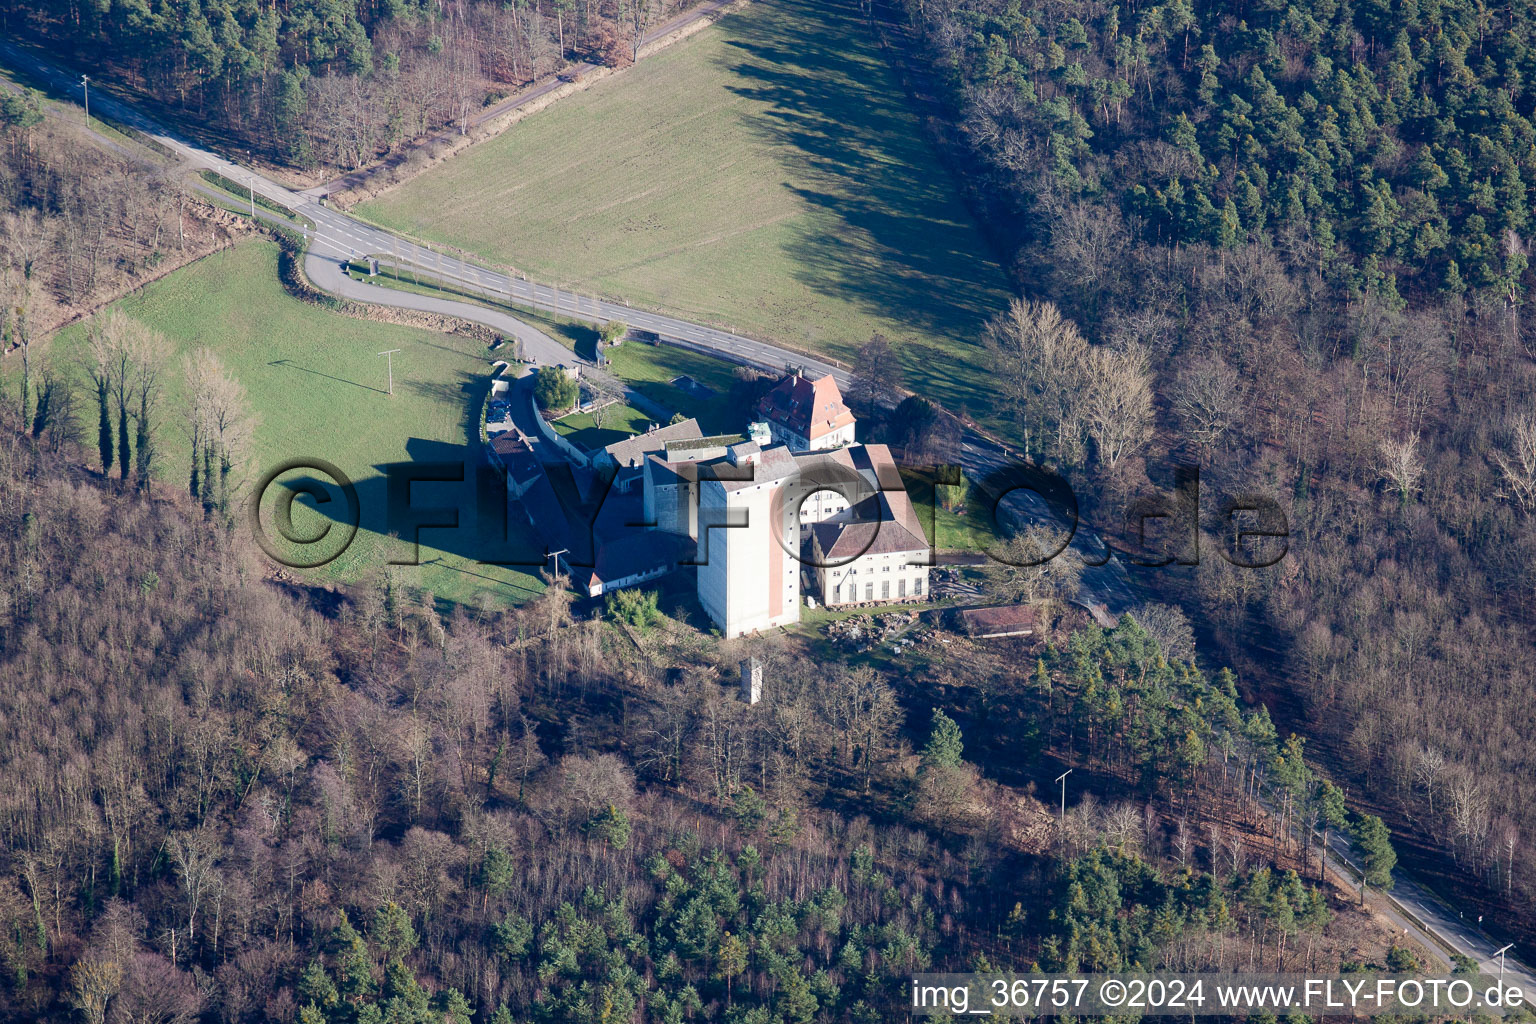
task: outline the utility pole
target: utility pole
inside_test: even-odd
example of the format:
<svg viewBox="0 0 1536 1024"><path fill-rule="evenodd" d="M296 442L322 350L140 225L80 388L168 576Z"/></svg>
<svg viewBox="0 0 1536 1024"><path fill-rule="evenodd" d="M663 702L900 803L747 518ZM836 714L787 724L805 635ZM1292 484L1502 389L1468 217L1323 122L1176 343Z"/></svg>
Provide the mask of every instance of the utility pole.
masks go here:
<svg viewBox="0 0 1536 1024"><path fill-rule="evenodd" d="M552 577L558 581L560 578L558 557L563 554L569 553L569 549L563 549L549 553L551 558L552 566Z"/></svg>
<svg viewBox="0 0 1536 1024"><path fill-rule="evenodd" d="M1500 960L1500 964L1498 980L1498 986L1500 994L1501 1004L1503 1000L1503 979L1505 968L1505 954L1513 947L1513 943L1506 945L1500 949L1495 951L1494 955L1498 956Z"/></svg>
<svg viewBox="0 0 1536 1024"><path fill-rule="evenodd" d="M251 216L253 220L256 218L256 208L254 200L254 174L248 174L248 186L250 190L250 202Z"/></svg>
<svg viewBox="0 0 1536 1024"><path fill-rule="evenodd" d="M89 129L89 103L88 86L89 80L88 75L82 74L81 79L84 95L84 101L85 123Z"/></svg>
<svg viewBox="0 0 1536 1024"><path fill-rule="evenodd" d="M1067 777L1074 769L1069 769L1055 780L1053 780L1061 784L1061 808L1059 820L1064 822L1065 802L1065 781Z"/></svg>
<svg viewBox="0 0 1536 1024"><path fill-rule="evenodd" d="M392 396L393 392L392 375L392 355L401 352L401 348L377 353L379 355L385 355L387 362L389 386L388 394Z"/></svg>

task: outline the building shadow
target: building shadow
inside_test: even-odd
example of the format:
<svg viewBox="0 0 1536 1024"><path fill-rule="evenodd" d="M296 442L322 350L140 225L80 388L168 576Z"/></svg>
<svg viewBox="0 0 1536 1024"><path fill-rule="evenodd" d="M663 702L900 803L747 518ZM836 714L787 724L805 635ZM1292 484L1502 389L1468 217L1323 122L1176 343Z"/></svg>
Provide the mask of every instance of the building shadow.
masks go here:
<svg viewBox="0 0 1536 1024"><path fill-rule="evenodd" d="M358 536L368 532L388 539L382 546L384 563L396 565L437 564L528 592L527 588L498 579L489 571L499 566L531 574L548 565L543 546L530 525L508 506L504 474L484 458L479 446L411 437L407 443L407 460L372 465L368 474L350 482L356 502ZM341 543L350 531L354 506L343 487L319 467L308 467L277 478L271 488L279 491L263 503L263 529L271 536L274 529L268 509L287 498L282 489L293 495L295 532L305 539L326 535L310 544L280 544L283 554L299 559L327 556L333 560L350 546ZM444 553L476 564L458 568L443 560Z"/></svg>

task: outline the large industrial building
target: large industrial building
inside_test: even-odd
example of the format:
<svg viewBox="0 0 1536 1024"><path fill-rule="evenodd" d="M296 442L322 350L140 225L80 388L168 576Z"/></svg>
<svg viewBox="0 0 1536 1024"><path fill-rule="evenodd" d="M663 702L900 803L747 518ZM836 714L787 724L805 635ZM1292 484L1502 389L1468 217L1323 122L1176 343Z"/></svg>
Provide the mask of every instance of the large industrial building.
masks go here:
<svg viewBox="0 0 1536 1024"><path fill-rule="evenodd" d="M595 522L590 556L579 564L567 554L574 584L591 596L657 578L677 569L695 572L700 605L726 636L739 636L799 621L802 602L818 599L831 607L927 600L931 547L887 446L857 444L854 418L831 375L812 380L796 372L780 381L758 405L759 420L742 436L704 437L693 420L625 439L593 458L593 465L615 475ZM518 452L518 491L527 492L531 459Z"/></svg>

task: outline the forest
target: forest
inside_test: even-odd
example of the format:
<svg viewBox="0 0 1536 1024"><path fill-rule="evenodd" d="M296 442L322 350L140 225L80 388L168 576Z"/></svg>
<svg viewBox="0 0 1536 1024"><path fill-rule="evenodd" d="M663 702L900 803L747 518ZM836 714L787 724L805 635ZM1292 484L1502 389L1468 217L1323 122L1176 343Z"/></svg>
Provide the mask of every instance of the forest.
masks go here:
<svg viewBox="0 0 1536 1024"><path fill-rule="evenodd" d="M46 111L41 96L0 88L0 297L0 340L7 350L41 340L79 312L229 242L230 234L220 213L194 198L184 179L119 153L104 151L72 124Z"/></svg>
<svg viewBox="0 0 1536 1024"><path fill-rule="evenodd" d="M101 476L65 422L54 444L30 437L11 397L0 408L0 535L9 562L0 614L0 771L17 782L0 799L0 1020L108 1022L594 1022L603 1020L781 1022L890 1020L914 969L1108 969L1141 965L1345 968L1416 961L1345 892L1319 882L1317 857L1284 826L1307 817L1350 829L1380 884L1393 856L1378 819L1346 815L1332 785L1306 768L1298 737L1281 741L1265 710L1244 711L1230 672L1208 679L1188 661L1171 661L1137 623L1078 629L1030 657L995 649L971 672L935 658L899 673L782 644L753 648L766 661L768 700L751 707L732 695L736 648L700 648L663 666L636 655L617 625L557 587L519 609L443 607L381 575L344 595L278 580L219 504ZM1077 762L1093 788L1060 819L1027 794L1042 758ZM1259 772L1276 779L1260 803Z"/></svg>
<svg viewBox="0 0 1536 1024"><path fill-rule="evenodd" d="M1419 3L1398 72L1397 10L1059 6L914 0L902 40L951 118L943 144L1001 237L1027 300L1001 312L986 336L999 388L1032 456L1069 474L1095 517L1169 481L1174 460L1199 463L1210 489L1279 494L1291 518L1291 552L1271 570L1243 572L1219 560L1142 576L1163 601L1186 608L1193 633L1170 607L1115 626L893 667L788 643L751 649L765 660L768 700L752 708L731 696L739 645L678 645L664 668L640 655L619 622L554 586L520 608L447 606L383 573L345 593L278 578L230 518L221 421L240 426L240 389L214 364L158 367L204 380L185 423L151 413L155 338L143 326L105 317L91 323L94 359L76 367L29 361L35 326L6 301L8 356L0 417L0 693L0 856L0 1019L24 1021L550 1024L571 1021L889 1021L912 970L1414 966L1414 953L1324 880L1310 829L1347 830L1379 887L1398 856L1447 878L1503 928L1529 927L1536 879L1522 845L1536 821L1520 787L1531 777L1532 654L1522 580L1536 546L1536 422L1520 225L1499 191L1526 177L1529 104L1521 88L1520 13ZM388 144L409 90L468 53L490 79L484 51L448 44L450 23L543 27L518 61L564 49L583 6L551 3L412 9L5 7L5 28L100 57L119 82L292 162L353 166ZM184 230L180 194L140 168L81 155L20 99L2 107L8 287L78 302L139 279ZM157 431L198 430L187 487L153 482ZM1062 812L1037 784L1072 764L1083 787ZM462 119L443 88L400 133ZM342 147L337 110L369 128ZM592 3L590 27L627 9Z"/></svg>
<svg viewBox="0 0 1536 1024"><path fill-rule="evenodd" d="M1536 150L1532 4L1486 5L1465 0L1168 0L1158 3L906 0L877 16L915 99L936 113L934 134L1026 296L998 315L987 338L1006 402L1033 456L1078 480L1100 527L1124 538L1119 517L1136 495L1171 492L1177 464L1200 467L1202 494L1256 492L1279 499L1290 521L1289 553L1272 569L1239 572L1213 556L1138 574L1149 589L1185 609L1211 652L1241 670L1248 696L1268 702L1281 726L1311 735L1310 757L1336 774L1356 807L1382 809L1412 865L1516 938L1536 927L1536 864L1525 852L1536 828L1530 736L1536 717L1528 578L1536 555L1536 406L1527 237ZM1206 552L1214 551L1221 526L1205 521Z"/></svg>
<svg viewBox="0 0 1536 1024"><path fill-rule="evenodd" d="M88 69L94 80L124 88L153 101L184 131L303 170L351 171L400 144L447 126L466 132L469 117L486 105L577 59L618 66L632 60L644 33L689 4L683 0L530 0L434 3L417 0L294 0L265 5L247 0L110 0L104 3L6 1L0 4L0 32L46 44L51 54Z"/></svg>

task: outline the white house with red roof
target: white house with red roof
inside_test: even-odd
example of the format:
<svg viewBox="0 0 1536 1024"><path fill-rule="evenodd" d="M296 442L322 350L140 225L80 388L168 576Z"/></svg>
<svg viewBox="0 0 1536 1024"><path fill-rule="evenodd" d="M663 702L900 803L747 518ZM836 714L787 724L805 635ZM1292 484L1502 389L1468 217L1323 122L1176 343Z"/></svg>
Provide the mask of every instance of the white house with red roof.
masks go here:
<svg viewBox="0 0 1536 1024"><path fill-rule="evenodd" d="M759 403L759 415L769 426L772 440L789 448L792 453L832 449L855 443L855 417L844 401L834 378L829 374L814 380L797 373L780 381Z"/></svg>

